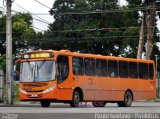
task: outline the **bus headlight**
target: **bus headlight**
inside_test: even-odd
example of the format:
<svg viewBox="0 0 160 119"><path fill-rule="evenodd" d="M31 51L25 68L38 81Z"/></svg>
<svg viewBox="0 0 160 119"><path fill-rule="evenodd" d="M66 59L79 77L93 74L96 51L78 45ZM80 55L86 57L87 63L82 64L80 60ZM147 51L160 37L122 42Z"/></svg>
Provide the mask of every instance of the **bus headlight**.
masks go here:
<svg viewBox="0 0 160 119"><path fill-rule="evenodd" d="M19 91L24 94L26 94L28 93L24 90L20 88L19 87Z"/></svg>
<svg viewBox="0 0 160 119"><path fill-rule="evenodd" d="M46 88L43 92L42 90L42 93L47 93L53 90L54 90L54 89L56 86L56 84L53 85L47 89Z"/></svg>

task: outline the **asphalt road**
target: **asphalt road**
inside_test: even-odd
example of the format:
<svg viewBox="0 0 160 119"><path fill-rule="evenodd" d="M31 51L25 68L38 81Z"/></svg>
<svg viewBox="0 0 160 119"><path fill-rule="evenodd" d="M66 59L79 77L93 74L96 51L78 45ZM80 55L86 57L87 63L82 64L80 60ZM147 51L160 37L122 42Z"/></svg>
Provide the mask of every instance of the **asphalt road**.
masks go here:
<svg viewBox="0 0 160 119"><path fill-rule="evenodd" d="M135 115L135 114L159 114L157 115L147 115L154 118L154 116L158 119L160 118L160 102L133 102L132 107L118 107L117 104L111 103L106 104L106 107L102 107L96 108L91 105L91 103L87 103L86 107L85 104L81 104L80 107L76 108L72 108L68 105L70 104L53 103L49 108L43 108L39 105L41 104L32 104L24 103L12 105L8 105L0 104L0 114L1 112L0 118L5 119L9 119L15 117L14 119L58 119L62 118L63 119L77 119L75 118L82 119L91 119L95 118L99 119L114 118L120 117L124 118L124 115L116 115L117 113L120 114L130 114L125 117L126 118L136 118ZM137 115L139 119L140 118L145 117L149 118L145 115ZM9 115L9 118L5 118L8 117ZM115 114L113 115L110 114Z"/></svg>

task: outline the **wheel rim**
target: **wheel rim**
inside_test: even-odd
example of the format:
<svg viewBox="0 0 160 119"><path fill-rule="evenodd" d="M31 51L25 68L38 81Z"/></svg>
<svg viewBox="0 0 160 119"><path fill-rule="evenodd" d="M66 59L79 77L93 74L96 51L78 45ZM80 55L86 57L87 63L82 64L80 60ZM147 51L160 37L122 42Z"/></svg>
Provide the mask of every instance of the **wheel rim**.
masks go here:
<svg viewBox="0 0 160 119"><path fill-rule="evenodd" d="M130 93L127 93L125 97L125 103L127 104L131 104L132 100L132 97Z"/></svg>
<svg viewBox="0 0 160 119"><path fill-rule="evenodd" d="M79 104L80 98L78 93L76 91L74 98L74 100L75 104Z"/></svg>

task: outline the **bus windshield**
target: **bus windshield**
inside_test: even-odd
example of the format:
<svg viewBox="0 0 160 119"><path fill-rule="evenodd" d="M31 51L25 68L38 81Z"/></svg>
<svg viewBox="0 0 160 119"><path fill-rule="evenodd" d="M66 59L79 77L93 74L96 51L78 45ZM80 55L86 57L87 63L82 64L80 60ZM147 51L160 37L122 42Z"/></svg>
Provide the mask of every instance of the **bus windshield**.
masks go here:
<svg viewBox="0 0 160 119"><path fill-rule="evenodd" d="M56 68L55 61L49 61L43 60L45 61L39 61L23 62L21 63L20 76L20 82L43 82L48 81L55 80L56 72Z"/></svg>

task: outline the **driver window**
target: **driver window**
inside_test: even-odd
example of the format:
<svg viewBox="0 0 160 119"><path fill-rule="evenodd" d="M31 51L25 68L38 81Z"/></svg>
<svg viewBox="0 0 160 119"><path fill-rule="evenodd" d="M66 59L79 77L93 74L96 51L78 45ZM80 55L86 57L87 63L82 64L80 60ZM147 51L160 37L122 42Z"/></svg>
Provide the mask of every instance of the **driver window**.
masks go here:
<svg viewBox="0 0 160 119"><path fill-rule="evenodd" d="M58 83L62 83L68 76L69 72L69 64L68 57L66 56L58 56L57 61L58 75L57 74L58 82Z"/></svg>

